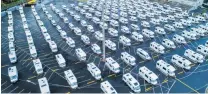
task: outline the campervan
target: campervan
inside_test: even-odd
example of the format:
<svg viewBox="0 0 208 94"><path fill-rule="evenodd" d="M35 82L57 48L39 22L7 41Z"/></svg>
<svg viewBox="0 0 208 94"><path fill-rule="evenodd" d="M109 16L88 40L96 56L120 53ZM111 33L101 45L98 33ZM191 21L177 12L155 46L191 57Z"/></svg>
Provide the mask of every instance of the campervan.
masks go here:
<svg viewBox="0 0 208 94"><path fill-rule="evenodd" d="M114 20L110 20L110 25L114 27L118 27L119 25L118 21Z"/></svg>
<svg viewBox="0 0 208 94"><path fill-rule="evenodd" d="M108 29L108 24L104 22L100 22L99 24L100 28L104 29Z"/></svg>
<svg viewBox="0 0 208 94"><path fill-rule="evenodd" d="M66 66L66 62L63 56L61 55L63 54L58 54L56 55L55 55L57 63L58 61L59 67L61 67L62 68Z"/></svg>
<svg viewBox="0 0 208 94"><path fill-rule="evenodd" d="M57 52L58 50L56 43L53 41L48 42L49 44L49 46L52 52Z"/></svg>
<svg viewBox="0 0 208 94"><path fill-rule="evenodd" d="M122 79L131 89L132 90L135 92L141 92L140 83L129 73L125 73L127 74L123 74Z"/></svg>
<svg viewBox="0 0 208 94"><path fill-rule="evenodd" d="M117 94L117 92L108 81L103 81L105 82L101 82L100 85L101 90L106 94Z"/></svg>
<svg viewBox="0 0 208 94"><path fill-rule="evenodd" d="M85 61L86 59L86 53L80 48L79 48L75 49L75 51L76 55L80 61Z"/></svg>
<svg viewBox="0 0 208 94"><path fill-rule="evenodd" d="M61 37L64 39L68 38L67 37L67 33L66 32L62 30L60 33Z"/></svg>
<svg viewBox="0 0 208 94"><path fill-rule="evenodd" d="M174 27L168 24L166 24L165 23L164 28L170 31L176 31Z"/></svg>
<svg viewBox="0 0 208 94"><path fill-rule="evenodd" d="M180 28L180 29L184 28L181 22L174 22L173 25L175 28Z"/></svg>
<svg viewBox="0 0 208 94"><path fill-rule="evenodd" d="M30 45L32 46L29 46L29 49L31 57L36 58L37 57L37 53L36 49L34 45Z"/></svg>
<svg viewBox="0 0 208 94"><path fill-rule="evenodd" d="M85 16L87 19L91 19L92 18L92 14L90 13L86 13Z"/></svg>
<svg viewBox="0 0 208 94"><path fill-rule="evenodd" d="M175 77L175 72L176 70L173 66L162 60L158 60L156 63L156 68L161 72L167 76Z"/></svg>
<svg viewBox="0 0 208 94"><path fill-rule="evenodd" d="M147 29L143 29L142 32L143 35L148 38L154 38L154 32L150 31L152 30Z"/></svg>
<svg viewBox="0 0 208 94"><path fill-rule="evenodd" d="M118 31L117 30L113 28L109 28L108 31L108 32L110 35L115 37L118 36Z"/></svg>
<svg viewBox="0 0 208 94"><path fill-rule="evenodd" d="M205 59L204 56L198 53L197 53L190 49L186 49L188 50L185 50L184 56L185 56L189 59L195 63L203 63Z"/></svg>
<svg viewBox="0 0 208 94"><path fill-rule="evenodd" d="M9 42L9 51L15 51L15 47L14 42L10 41Z"/></svg>
<svg viewBox="0 0 208 94"><path fill-rule="evenodd" d="M159 34L165 35L166 33L164 29L165 28L159 27L155 27L155 32Z"/></svg>
<svg viewBox="0 0 208 94"><path fill-rule="evenodd" d="M82 34L82 32L80 28L76 27L74 27L73 30L76 35L81 36Z"/></svg>
<svg viewBox="0 0 208 94"><path fill-rule="evenodd" d="M85 20L81 20L81 24L84 28L85 27L87 26L87 22Z"/></svg>
<svg viewBox="0 0 208 94"><path fill-rule="evenodd" d="M143 36L137 32L132 32L131 34L131 38L135 40L136 41L141 42L145 41L143 39Z"/></svg>
<svg viewBox="0 0 208 94"><path fill-rule="evenodd" d="M94 34L95 38L100 41L102 41L104 39L104 35L99 31L96 31Z"/></svg>
<svg viewBox="0 0 208 94"><path fill-rule="evenodd" d="M92 44L91 47L92 51L97 54L101 54L102 52L101 53L101 48L96 44Z"/></svg>
<svg viewBox="0 0 208 94"><path fill-rule="evenodd" d="M92 25L87 25L87 30L90 32L94 32L94 29Z"/></svg>
<svg viewBox="0 0 208 94"><path fill-rule="evenodd" d="M72 89L76 89L78 86L77 78L75 76L71 69L64 71L65 78Z"/></svg>
<svg viewBox="0 0 208 94"><path fill-rule="evenodd" d="M101 71L93 62L88 64L87 65L87 69L96 80L100 80L102 76L101 75Z"/></svg>
<svg viewBox="0 0 208 94"><path fill-rule="evenodd" d="M17 66L11 66L13 67L9 67L8 70L8 75L10 79L11 83L15 83L18 79L18 71L16 67Z"/></svg>
<svg viewBox="0 0 208 94"><path fill-rule="evenodd" d="M141 25L144 27L150 27L150 26L149 22L145 21L141 21Z"/></svg>
<svg viewBox="0 0 208 94"><path fill-rule="evenodd" d="M123 17L122 16L119 20L119 22L121 22L123 24L128 24L128 19L127 19Z"/></svg>
<svg viewBox="0 0 208 94"><path fill-rule="evenodd" d="M99 18L95 17L93 17L92 20L95 24L99 24L101 21Z"/></svg>
<svg viewBox="0 0 208 94"><path fill-rule="evenodd" d="M16 53L15 51L9 51L8 54L10 62L13 63L17 62L17 58Z"/></svg>
<svg viewBox="0 0 208 94"><path fill-rule="evenodd" d="M136 31L140 30L139 26L135 24L131 24L131 28Z"/></svg>
<svg viewBox="0 0 208 94"><path fill-rule="evenodd" d="M168 39L163 39L162 41L162 45L163 45L168 48L175 49L176 47L176 46L173 41L172 41Z"/></svg>
<svg viewBox="0 0 208 94"><path fill-rule="evenodd" d="M111 50L115 51L116 49L116 43L112 42L114 41L109 40L105 40L105 46Z"/></svg>
<svg viewBox="0 0 208 94"><path fill-rule="evenodd" d="M36 73L39 75L43 73L42 63L41 63L40 59L34 59L33 62L35 69Z"/></svg>
<svg viewBox="0 0 208 94"><path fill-rule="evenodd" d="M187 43L184 37L181 36L177 34L176 33L173 37L173 41L175 41L177 43L182 44L186 44Z"/></svg>
<svg viewBox="0 0 208 94"><path fill-rule="evenodd" d="M85 43L83 44L89 45L90 43L90 38L89 37L85 35L81 35L81 40Z"/></svg>
<svg viewBox="0 0 208 94"><path fill-rule="evenodd" d="M197 35L194 33L189 32L185 30L186 31L182 31L181 37L182 36L190 40L196 40L197 39Z"/></svg>
<svg viewBox="0 0 208 94"><path fill-rule="evenodd" d="M199 44L196 50L198 52L204 55L204 56L208 56L208 46L200 45Z"/></svg>
<svg viewBox="0 0 208 94"><path fill-rule="evenodd" d="M131 40L128 38L122 35L123 36L119 36L119 42L121 43L125 46L131 46Z"/></svg>
<svg viewBox="0 0 208 94"><path fill-rule="evenodd" d="M68 25L71 30L73 30L75 28L74 24L70 23Z"/></svg>
<svg viewBox="0 0 208 94"><path fill-rule="evenodd" d="M142 59L147 60L151 60L151 58L149 54L144 50L140 48L137 48L136 52Z"/></svg>
<svg viewBox="0 0 208 94"><path fill-rule="evenodd" d="M137 20L138 22L137 17L133 16L131 16L130 15L129 20L133 22L137 22Z"/></svg>
<svg viewBox="0 0 208 94"><path fill-rule="evenodd" d="M121 32L128 34L132 33L131 32L130 29L126 26L121 26Z"/></svg>
<svg viewBox="0 0 208 94"><path fill-rule="evenodd" d="M70 47L74 48L75 46L75 42L71 37L67 37L69 38L66 38L66 42L69 46Z"/></svg>
<svg viewBox="0 0 208 94"><path fill-rule="evenodd" d="M108 57L107 59L106 57L105 66L107 66L109 69L110 70L114 73L119 73L120 71L120 66L112 57Z"/></svg>
<svg viewBox="0 0 208 94"><path fill-rule="evenodd" d="M162 54L166 53L165 52L165 49L162 45L157 43L158 42L151 42L150 45L150 49L157 53Z"/></svg>
<svg viewBox="0 0 208 94"><path fill-rule="evenodd" d="M192 63L188 60L182 57L177 54L173 54L175 55L172 55L171 62L175 64L179 67L189 70L191 69L191 65Z"/></svg>
<svg viewBox="0 0 208 94"><path fill-rule="evenodd" d="M146 67L144 66L142 67L140 67L139 70L139 76L149 83L155 85L157 85L158 84L157 79L158 81L158 76Z"/></svg>
<svg viewBox="0 0 208 94"><path fill-rule="evenodd" d="M123 60L127 65L134 66L136 65L136 61L135 57L134 57L128 53L126 52L122 52L121 55L121 60Z"/></svg>
<svg viewBox="0 0 208 94"><path fill-rule="evenodd" d="M81 19L82 18L78 15L74 15L74 19L77 21L80 21Z"/></svg>

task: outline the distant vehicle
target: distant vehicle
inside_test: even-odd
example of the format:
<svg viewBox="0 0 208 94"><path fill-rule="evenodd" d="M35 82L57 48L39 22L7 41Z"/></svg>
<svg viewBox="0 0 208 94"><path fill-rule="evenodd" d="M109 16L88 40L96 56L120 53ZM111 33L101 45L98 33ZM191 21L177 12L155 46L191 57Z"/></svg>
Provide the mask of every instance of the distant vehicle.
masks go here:
<svg viewBox="0 0 208 94"><path fill-rule="evenodd" d="M95 24L100 24L100 22L101 22L99 18L95 17L93 17L92 20Z"/></svg>
<svg viewBox="0 0 208 94"><path fill-rule="evenodd" d="M100 41L102 41L104 39L104 35L99 31L96 31L94 34L95 38Z"/></svg>
<svg viewBox="0 0 208 94"><path fill-rule="evenodd" d="M152 38L150 39L154 38L154 32L150 31L152 30L147 29L143 29L142 32L143 35L148 38Z"/></svg>
<svg viewBox="0 0 208 94"><path fill-rule="evenodd" d="M80 21L81 19L81 17L79 15L75 15L74 18L76 21Z"/></svg>
<svg viewBox="0 0 208 94"><path fill-rule="evenodd" d="M54 26L58 25L57 24L55 20L51 20L52 25Z"/></svg>
<svg viewBox="0 0 208 94"><path fill-rule="evenodd" d="M9 42L9 50L11 51L15 51L15 47L14 42Z"/></svg>
<svg viewBox="0 0 208 94"><path fill-rule="evenodd" d="M177 34L176 33L173 37L173 41L175 41L177 43L182 44L186 44L187 43L184 37L181 36Z"/></svg>
<svg viewBox="0 0 208 94"><path fill-rule="evenodd" d="M32 45L34 45L34 42L32 37L27 37L27 41L29 46Z"/></svg>
<svg viewBox="0 0 208 94"><path fill-rule="evenodd" d="M10 79L11 83L14 83L18 81L18 71L16 67L17 66L11 66L13 67L9 67L8 70L8 75Z"/></svg>
<svg viewBox="0 0 208 94"><path fill-rule="evenodd" d="M205 60L204 56L198 53L197 53L190 49L186 49L188 50L185 50L184 56L185 56L189 59L195 63L203 63L204 59Z"/></svg>
<svg viewBox="0 0 208 94"><path fill-rule="evenodd" d="M150 26L149 22L145 21L141 21L141 25L144 27L148 27L146 28L150 27Z"/></svg>
<svg viewBox="0 0 208 94"><path fill-rule="evenodd" d="M104 29L108 29L108 24L104 22L100 22L99 24L100 28Z"/></svg>
<svg viewBox="0 0 208 94"><path fill-rule="evenodd" d="M113 28L109 28L108 31L108 32L110 35L115 37L118 36L118 31L117 30Z"/></svg>
<svg viewBox="0 0 208 94"><path fill-rule="evenodd" d="M137 20L138 22L137 17L133 16L131 16L130 15L129 20L133 22L137 22Z"/></svg>
<svg viewBox="0 0 208 94"><path fill-rule="evenodd" d="M185 26L191 26L191 21L187 19L181 19L181 23Z"/></svg>
<svg viewBox="0 0 208 94"><path fill-rule="evenodd" d="M87 30L90 32L94 32L94 29L92 25L87 25Z"/></svg>
<svg viewBox="0 0 208 94"><path fill-rule="evenodd" d="M17 58L16 53L15 51L9 51L8 54L9 58L11 63L13 63L17 62Z"/></svg>
<svg viewBox="0 0 208 94"><path fill-rule="evenodd" d="M117 92L108 81L105 81L100 83L100 87L105 94L117 94Z"/></svg>
<svg viewBox="0 0 208 94"><path fill-rule="evenodd" d="M163 39L162 41L162 45L163 45L168 48L175 49L176 47L173 41L172 41L168 39Z"/></svg>
<svg viewBox="0 0 208 94"><path fill-rule="evenodd" d="M58 61L59 67L61 67L62 68L66 66L66 62L63 56L61 55L63 54L58 54L56 55L55 55L57 63Z"/></svg>
<svg viewBox="0 0 208 94"><path fill-rule="evenodd" d="M156 68L160 71L167 76L175 77L175 72L176 70L173 66L162 60L158 60L156 63Z"/></svg>
<svg viewBox="0 0 208 94"><path fill-rule="evenodd" d="M182 57L177 54L174 54L171 59L171 62L177 65L178 67L183 68L189 70L191 69L191 65L192 63L188 60Z"/></svg>
<svg viewBox="0 0 208 94"><path fill-rule="evenodd" d="M76 27L75 26L73 30L76 35L81 36L82 34L82 32L80 28Z"/></svg>
<svg viewBox="0 0 208 94"><path fill-rule="evenodd" d="M103 15L103 20L106 21L110 21L110 17L106 15Z"/></svg>
<svg viewBox="0 0 208 94"><path fill-rule="evenodd" d="M121 26L121 32L128 34L132 33L131 32L127 26Z"/></svg>
<svg viewBox="0 0 208 94"><path fill-rule="evenodd" d="M128 14L125 12L120 12L120 16L123 17L127 18Z"/></svg>
<svg viewBox="0 0 208 94"><path fill-rule="evenodd" d="M167 17L159 16L160 23L161 22L167 23L168 21Z"/></svg>
<svg viewBox="0 0 208 94"><path fill-rule="evenodd" d="M122 60L128 65L135 66L136 65L136 61L135 57L134 57L126 52L122 52L121 55L121 60Z"/></svg>
<svg viewBox="0 0 208 94"><path fill-rule="evenodd" d="M197 35L194 33L189 32L185 30L186 31L182 31L181 37L182 36L190 40L196 40L197 39Z"/></svg>
<svg viewBox="0 0 208 94"><path fill-rule="evenodd" d="M208 56L208 46L200 45L199 44L196 50L198 52L204 55L204 56Z"/></svg>
<svg viewBox="0 0 208 94"><path fill-rule="evenodd" d="M48 94L50 93L50 90L47 79L45 78L47 77L43 77L43 78L38 79L38 81L41 93Z"/></svg>
<svg viewBox="0 0 208 94"><path fill-rule="evenodd" d="M144 50L140 48L137 48L136 52L142 59L147 60L151 60L151 58L149 54Z"/></svg>
<svg viewBox="0 0 208 94"><path fill-rule="evenodd" d="M49 34L48 33L44 33L43 35L45 39L47 42L51 41L51 38Z"/></svg>
<svg viewBox="0 0 208 94"><path fill-rule="evenodd" d="M85 13L85 17L88 19L91 19L92 18L92 14L90 13Z"/></svg>
<svg viewBox="0 0 208 94"><path fill-rule="evenodd" d="M35 46L33 45L34 46L29 46L29 49L31 57L36 58L37 56L37 52Z"/></svg>
<svg viewBox="0 0 208 94"><path fill-rule="evenodd" d="M106 57L105 66L107 66L112 72L116 73L119 73L120 71L120 66L112 57L108 57L107 59Z"/></svg>
<svg viewBox="0 0 208 94"><path fill-rule="evenodd" d="M102 52L101 53L101 48L96 44L92 44L91 47L92 51L97 54L101 54Z"/></svg>
<svg viewBox="0 0 208 94"><path fill-rule="evenodd" d="M11 31L10 33L9 31L8 36L9 41L14 42L15 38L14 39L14 35Z"/></svg>
<svg viewBox="0 0 208 94"><path fill-rule="evenodd" d="M144 14L139 14L138 12L137 17L143 20L146 19L146 15L143 13Z"/></svg>
<svg viewBox="0 0 208 94"><path fill-rule="evenodd" d="M68 38L67 37L67 33L66 32L62 30L60 33L61 37L64 39Z"/></svg>
<svg viewBox="0 0 208 94"><path fill-rule="evenodd" d="M89 45L90 43L90 38L89 37L85 35L81 35L81 40L85 43L83 44Z"/></svg>
<svg viewBox="0 0 208 94"><path fill-rule="evenodd" d="M151 18L151 21L150 22L155 25L159 25L160 24L160 20L159 19Z"/></svg>
<svg viewBox="0 0 208 94"><path fill-rule="evenodd" d="M131 28L136 31L140 30L139 26L135 24L131 24Z"/></svg>
<svg viewBox="0 0 208 94"><path fill-rule="evenodd" d="M105 46L110 49L114 51L116 50L116 43L112 42L114 41L109 40L105 40Z"/></svg>
<svg viewBox="0 0 208 94"><path fill-rule="evenodd" d="M118 21L114 20L110 20L110 25L112 25L114 27L118 27L119 25Z"/></svg>
<svg viewBox="0 0 208 94"><path fill-rule="evenodd" d="M102 16L102 13L98 11L95 11L95 16L100 17Z"/></svg>
<svg viewBox="0 0 208 94"><path fill-rule="evenodd" d="M188 20L192 21L190 22L193 23L199 23L198 18L190 17L188 17Z"/></svg>
<svg viewBox="0 0 208 94"><path fill-rule="evenodd" d="M86 14L86 10L85 9L81 9L80 12L82 15Z"/></svg>
<svg viewBox="0 0 208 94"><path fill-rule="evenodd" d="M33 62L35 69L38 75L43 73L42 63L41 63L40 59L34 59Z"/></svg>
<svg viewBox="0 0 208 94"><path fill-rule="evenodd" d="M122 16L119 20L119 22L121 22L123 24L128 24L128 19L127 19L123 17Z"/></svg>
<svg viewBox="0 0 208 94"><path fill-rule="evenodd" d="M75 46L75 42L71 37L67 37L69 38L66 38L66 42L69 46L70 47L74 48Z"/></svg>
<svg viewBox="0 0 208 94"><path fill-rule="evenodd" d="M85 61L86 59L86 53L80 48L79 48L75 49L75 51L76 55L80 61Z"/></svg>
<svg viewBox="0 0 208 94"><path fill-rule="evenodd" d="M81 20L81 24L84 28L85 27L87 26L87 22L85 20Z"/></svg>
<svg viewBox="0 0 208 94"><path fill-rule="evenodd" d="M111 17L116 20L119 19L119 15L114 13L113 14L112 12Z"/></svg>
<svg viewBox="0 0 208 94"><path fill-rule="evenodd" d="M155 27L155 32L159 34L165 35L166 33L164 29L165 28L159 27Z"/></svg>
<svg viewBox="0 0 208 94"><path fill-rule="evenodd" d="M166 24L165 23L164 28L170 31L176 31L174 27L168 24Z"/></svg>
<svg viewBox="0 0 208 94"><path fill-rule="evenodd" d="M100 80L102 76L101 77L101 72L99 68L92 62L92 63L87 64L87 69L96 80Z"/></svg>
<svg viewBox="0 0 208 94"><path fill-rule="evenodd" d="M69 23L69 21L67 17L63 17L64 23Z"/></svg>
<svg viewBox="0 0 208 94"><path fill-rule="evenodd" d="M8 32L14 32L13 26L8 26Z"/></svg>
<svg viewBox="0 0 208 94"><path fill-rule="evenodd" d="M135 24L131 24L131 28L136 31L140 30L139 26Z"/></svg>
<svg viewBox="0 0 208 94"><path fill-rule="evenodd" d="M150 49L157 53L162 54L166 53L165 52L165 48L161 45L156 42L151 42L150 45Z"/></svg>
<svg viewBox="0 0 208 94"><path fill-rule="evenodd" d="M125 46L131 46L131 40L128 38L122 35L123 36L119 36L119 42Z"/></svg>
<svg viewBox="0 0 208 94"><path fill-rule="evenodd" d="M199 21L206 21L206 18L202 16L198 15L195 17L198 18Z"/></svg>
<svg viewBox="0 0 208 94"><path fill-rule="evenodd" d="M68 23L69 28L72 30L74 30L75 26L71 23Z"/></svg>
<svg viewBox="0 0 208 94"><path fill-rule="evenodd" d="M52 51L53 52L57 52L58 50L56 43L54 41L50 41L49 44L49 46Z"/></svg>
<svg viewBox="0 0 208 94"><path fill-rule="evenodd" d="M180 29L184 28L181 22L174 22L173 26L177 28L181 28Z"/></svg>
<svg viewBox="0 0 208 94"><path fill-rule="evenodd" d="M158 81L158 76L146 67L144 66L142 67L140 67L139 70L139 76L149 83L155 85L157 85L158 84L157 79Z"/></svg>
<svg viewBox="0 0 208 94"><path fill-rule="evenodd" d="M143 36L140 34L136 32L132 32L131 34L131 38L135 40L136 41L141 42L145 41L143 39Z"/></svg>
<svg viewBox="0 0 208 94"><path fill-rule="evenodd" d="M58 31L59 32L63 31L62 30L62 28L58 25L57 24L56 28Z"/></svg>
<svg viewBox="0 0 208 94"><path fill-rule="evenodd" d="M134 92L141 92L140 83L129 73L125 73L127 74L123 74L122 79Z"/></svg>
<svg viewBox="0 0 208 94"><path fill-rule="evenodd" d="M208 39L205 44L206 47L208 47Z"/></svg>

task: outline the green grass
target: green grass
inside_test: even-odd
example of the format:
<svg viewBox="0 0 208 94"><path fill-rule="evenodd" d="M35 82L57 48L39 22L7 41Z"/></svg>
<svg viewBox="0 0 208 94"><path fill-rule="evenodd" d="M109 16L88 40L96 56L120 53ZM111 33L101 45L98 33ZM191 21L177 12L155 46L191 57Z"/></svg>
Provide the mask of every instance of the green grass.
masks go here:
<svg viewBox="0 0 208 94"><path fill-rule="evenodd" d="M80 2L87 2L89 0L77 0Z"/></svg>
<svg viewBox="0 0 208 94"><path fill-rule="evenodd" d="M23 2L27 2L27 0L14 0L16 1L6 4L2 2L1 5L1 10L4 10L17 5L22 3Z"/></svg>

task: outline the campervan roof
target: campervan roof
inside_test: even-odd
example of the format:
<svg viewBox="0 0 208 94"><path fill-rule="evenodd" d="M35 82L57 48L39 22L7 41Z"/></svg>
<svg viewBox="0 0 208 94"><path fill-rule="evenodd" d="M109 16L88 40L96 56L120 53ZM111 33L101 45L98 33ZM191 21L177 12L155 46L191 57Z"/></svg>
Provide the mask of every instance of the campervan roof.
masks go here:
<svg viewBox="0 0 208 94"><path fill-rule="evenodd" d="M148 67L142 66L144 67L140 67L140 71L141 70L147 74L154 80L158 79L158 76L147 68Z"/></svg>
<svg viewBox="0 0 208 94"><path fill-rule="evenodd" d="M64 71L65 75L65 77L69 79L69 80L73 82L77 82L77 80L75 76L71 70L70 69L66 71Z"/></svg>

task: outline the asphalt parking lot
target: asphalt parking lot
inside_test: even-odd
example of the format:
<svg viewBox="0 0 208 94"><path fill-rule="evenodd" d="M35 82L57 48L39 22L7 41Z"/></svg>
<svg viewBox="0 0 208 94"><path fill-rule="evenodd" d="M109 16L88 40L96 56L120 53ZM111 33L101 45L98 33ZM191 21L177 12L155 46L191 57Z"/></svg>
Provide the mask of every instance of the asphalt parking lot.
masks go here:
<svg viewBox="0 0 208 94"><path fill-rule="evenodd" d="M176 92L185 93L203 93L205 89L208 84L207 76L208 70L208 63L207 59L203 64L194 64L192 68L188 71L177 67L176 78L167 77L160 72L155 68L155 62L160 59L170 62L170 59L173 54L177 54L182 55L186 49L195 49L200 44L204 44L208 38L208 37L204 37L199 39L195 41L191 41L186 45L178 45L177 43L177 48L174 50L166 50L166 54L162 55L158 55L154 53L149 50L149 46L150 42L155 41L161 43L163 37L164 38L172 39L173 35L176 33L180 34L184 29L177 29L177 32L171 32L164 36L158 35L153 40L145 39L143 43L139 43L135 41L132 41L132 46L128 47L124 47L123 45L118 43L118 38L112 38L106 31L106 38L111 40L117 44L117 51L113 52L106 48L106 57L112 57L120 64L122 72L118 74L114 74L105 67L101 55L94 54L90 47L91 46L85 46L83 42L81 41L79 36L76 36L56 13L51 10L51 9L48 3L46 6L49 12L62 28L62 29L66 31L68 36L69 36L75 40L76 46L82 48L87 54L87 61L83 62L79 62L75 54L75 49L69 47L61 37L56 29L50 22L40 7L40 5L36 5L36 10L48 31L51 37L56 43L59 51L56 53L61 53L66 60L66 68L60 68L55 58L55 54L51 52L48 44L45 40L35 19L33 15L30 7L25 7L24 11L30 31L31 31L37 51L38 57L41 61L43 65L44 70L44 74L40 75L37 75L34 68L28 47L27 42L26 35L25 35L19 11L13 11L14 26L15 44L18 63L11 64L8 57L8 47L7 28L8 24L7 20L7 16L3 17L1 24L2 28L1 37L2 42L1 45L1 55L2 59L1 74L2 78L1 79L2 93L38 93L40 92L38 84L37 79L45 76L48 80L51 92L54 93L65 93L69 92L76 93L82 93L86 92L91 93L100 93L102 92L99 86L101 81L97 81L91 76L86 67L86 63L94 62L98 66L102 72L103 81L107 80L111 83L118 93L126 93L133 92L121 79L123 73L129 72L140 82L141 86L142 93L178 93ZM142 66L146 66L159 76L159 85L155 86L150 85L138 76L138 69ZM68 14L62 10L61 5L63 4L68 5L73 2L61 2L51 2L59 9L68 17L69 21L82 30L85 35L91 36L90 38L92 43L97 43L100 47L103 44L94 38L92 33L86 32L86 28L84 28ZM75 90L70 89L70 88L64 77L64 71L70 69L74 72L74 73L78 80L78 84L79 88ZM120 58L120 53L125 51L136 57L137 65L133 67L126 65ZM17 66L19 76L19 80L16 84L11 84L8 75L7 68L13 65ZM144 61L136 54L136 50L138 47L142 48L150 53L153 60L149 61ZM87 20L88 23L94 26L95 30L100 30L102 29L91 21ZM86 18L81 14L81 18L86 20ZM136 24L140 25L140 19ZM194 24L191 27L195 27L198 25ZM185 28L189 31L190 27ZM119 32L119 35L122 35L122 32ZM153 30L152 26L149 30ZM130 37L130 35L126 35L124 36ZM119 26L118 31L121 30ZM173 24L170 21L169 24ZM150 19L147 19L148 22ZM164 24L161 24L162 27Z"/></svg>

